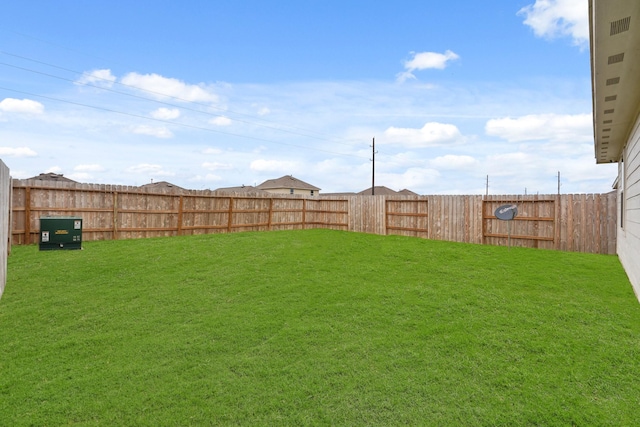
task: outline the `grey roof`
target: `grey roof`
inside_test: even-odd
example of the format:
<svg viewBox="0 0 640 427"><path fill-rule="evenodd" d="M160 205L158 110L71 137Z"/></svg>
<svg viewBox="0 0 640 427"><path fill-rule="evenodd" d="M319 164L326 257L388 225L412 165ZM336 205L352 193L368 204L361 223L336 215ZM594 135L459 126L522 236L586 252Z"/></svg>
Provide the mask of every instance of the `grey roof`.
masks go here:
<svg viewBox="0 0 640 427"><path fill-rule="evenodd" d="M415 196L419 195L419 194L407 189L402 189L404 190L401 190L397 193L399 194L411 196Z"/></svg>
<svg viewBox="0 0 640 427"><path fill-rule="evenodd" d="M77 181L72 180L63 176L63 174L49 173L42 173L38 175L27 179L30 180L56 181L69 182L77 183Z"/></svg>
<svg viewBox="0 0 640 427"><path fill-rule="evenodd" d="M253 186L247 186L243 185L241 186L231 187L219 188L213 191L216 193L266 193L266 192Z"/></svg>
<svg viewBox="0 0 640 427"><path fill-rule="evenodd" d="M286 175L276 179L271 179L264 182L256 187L256 188L264 190L285 188L287 189L291 188L295 189L310 190L320 191L320 188L314 186L296 178L291 175Z"/></svg>
<svg viewBox="0 0 640 427"><path fill-rule="evenodd" d="M387 187L383 186L375 186L374 190L374 195L398 195L399 193ZM371 195L372 191L372 190L370 186L369 188L357 193L359 195Z"/></svg>
<svg viewBox="0 0 640 427"><path fill-rule="evenodd" d="M181 187L166 181L157 181L159 182L154 182L147 184L139 186L139 188L144 189L162 190L166 190L178 192L184 192L189 191Z"/></svg>

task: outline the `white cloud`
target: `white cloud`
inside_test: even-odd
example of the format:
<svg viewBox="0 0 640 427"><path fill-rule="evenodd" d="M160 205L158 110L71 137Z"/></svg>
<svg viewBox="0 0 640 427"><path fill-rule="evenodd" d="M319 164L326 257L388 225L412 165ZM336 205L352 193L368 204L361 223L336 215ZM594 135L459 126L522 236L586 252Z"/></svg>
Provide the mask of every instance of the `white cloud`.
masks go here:
<svg viewBox="0 0 640 427"><path fill-rule="evenodd" d="M204 162L202 165L203 168L206 169L213 171L220 170L229 170L234 169L232 165L227 163L213 162Z"/></svg>
<svg viewBox="0 0 640 427"><path fill-rule="evenodd" d="M271 112L269 108L265 107L263 107L259 109L258 112L257 112L259 116L263 116L267 115Z"/></svg>
<svg viewBox="0 0 640 427"><path fill-rule="evenodd" d="M161 165L155 164L142 163L135 166L132 166L126 169L126 172L138 174L141 174L157 176L174 176L175 174L169 171L165 171Z"/></svg>
<svg viewBox="0 0 640 427"><path fill-rule="evenodd" d="M424 189L433 186L437 181L440 174L439 172L433 169L421 168L410 168L402 173L385 173L379 174L376 178L376 185L382 185L397 191L404 189L408 189L414 191L417 189ZM431 193L432 195L435 191Z"/></svg>
<svg viewBox="0 0 640 427"><path fill-rule="evenodd" d="M537 171L540 163L539 159L536 155L522 152L513 152L487 156L487 166L491 176L518 176L522 178L529 176L528 172L533 171Z"/></svg>
<svg viewBox="0 0 640 427"><path fill-rule="evenodd" d="M449 62L460 58L459 56L450 50L446 50L444 54L433 52L422 52L418 53L412 52L413 58L404 62L405 71L398 74L397 78L399 82L403 82L409 79L415 79L414 71L419 70L417 71L428 69L445 69Z"/></svg>
<svg viewBox="0 0 640 427"><path fill-rule="evenodd" d="M479 162L474 158L470 156L464 155L444 155L436 158L430 161L431 166L440 169L451 169L455 170L460 169L467 169L476 166Z"/></svg>
<svg viewBox="0 0 640 427"><path fill-rule="evenodd" d="M94 86L104 87L108 88L112 87L115 81L116 81L116 77L112 74L110 69L97 69L89 72L85 72L75 83L79 85L84 85L88 84Z"/></svg>
<svg viewBox="0 0 640 427"><path fill-rule="evenodd" d="M33 100L25 99L20 100L12 98L4 98L0 103L0 111L4 112L13 113L41 114L44 110L44 105L39 102Z"/></svg>
<svg viewBox="0 0 640 427"><path fill-rule="evenodd" d="M526 6L518 11L518 15L525 17L524 23L532 28L536 36L551 39L567 36L572 38L574 45L586 47L589 41L588 10L588 4L586 0L537 0L534 4Z"/></svg>
<svg viewBox="0 0 640 427"><path fill-rule="evenodd" d="M464 141L464 138L458 129L455 125L435 122L428 122L421 128L405 128L391 127L384 131L385 138L382 143L397 144L407 147L415 147L415 148L436 146L446 144L450 144Z"/></svg>
<svg viewBox="0 0 640 427"><path fill-rule="evenodd" d="M164 127L153 127L145 125L140 125L130 130L135 134L140 134L153 136L159 138L166 139L171 138L175 135L168 129Z"/></svg>
<svg viewBox="0 0 640 427"><path fill-rule="evenodd" d="M541 140L583 142L592 140L592 114L563 115L557 114L540 114L538 115L528 115L517 118L508 118L493 119L488 121L485 126L486 135L497 136L512 142Z"/></svg>
<svg viewBox="0 0 640 427"><path fill-rule="evenodd" d="M290 174L295 172L299 168L299 164L295 162L291 161L270 160L260 159L251 162L250 167L251 170L259 172L276 172L284 174Z"/></svg>
<svg viewBox="0 0 640 427"><path fill-rule="evenodd" d="M174 119L180 117L180 110L176 108L177 109L170 109L162 107L155 110L150 113L151 117L162 120L169 120Z"/></svg>
<svg viewBox="0 0 640 427"><path fill-rule="evenodd" d="M206 176L205 174L204 180L210 182L216 182L221 181L224 179L221 176L213 174L207 174Z"/></svg>
<svg viewBox="0 0 640 427"><path fill-rule="evenodd" d="M77 172L69 175L68 174L68 178L81 182L85 182L89 181L94 178L91 174L83 172Z"/></svg>
<svg viewBox="0 0 640 427"><path fill-rule="evenodd" d="M219 97L203 85L195 85L189 84L177 79L164 77L155 73L151 74L140 74L133 72L124 76L121 81L122 83L151 93L157 96L168 96L191 102L217 102Z"/></svg>
<svg viewBox="0 0 640 427"><path fill-rule="evenodd" d="M354 167L341 158L330 158L321 161L316 164L313 169L317 172L324 175L329 176L340 176L349 174L354 172Z"/></svg>
<svg viewBox="0 0 640 427"><path fill-rule="evenodd" d="M586 181L602 179L604 180L612 178L612 171L614 171L618 168L616 164L608 165L602 165L596 164L593 160L593 155L589 154L584 156L561 160L554 170L562 171L562 180L574 182Z"/></svg>
<svg viewBox="0 0 640 427"><path fill-rule="evenodd" d="M59 174L62 172L62 168L58 166L54 166L47 168L44 173L54 173Z"/></svg>
<svg viewBox="0 0 640 427"><path fill-rule="evenodd" d="M203 176L201 175L197 175L193 177L188 181L192 182L203 182L210 183L219 182L224 180L224 178L218 175L212 174L207 174Z"/></svg>
<svg viewBox="0 0 640 427"><path fill-rule="evenodd" d="M386 154L377 158L379 158L380 167L387 167L393 169L401 168L403 169L415 167L421 168L427 166L428 162L424 157L415 152L409 151L407 152L401 152L391 155ZM363 155L367 155L364 152Z"/></svg>
<svg viewBox="0 0 640 427"><path fill-rule="evenodd" d="M214 154L214 155L223 153L223 151L217 148L207 148L202 151L203 154Z"/></svg>
<svg viewBox="0 0 640 427"><path fill-rule="evenodd" d="M219 116L209 120L209 123L218 126L228 126L232 124L232 120L227 117L223 116Z"/></svg>
<svg viewBox="0 0 640 427"><path fill-rule="evenodd" d="M0 147L0 156L15 157L34 157L38 154L33 150L27 147L15 147L17 148L9 147Z"/></svg>
<svg viewBox="0 0 640 427"><path fill-rule="evenodd" d="M106 171L104 167L98 164L81 164L74 167L74 171L79 172L101 172Z"/></svg>

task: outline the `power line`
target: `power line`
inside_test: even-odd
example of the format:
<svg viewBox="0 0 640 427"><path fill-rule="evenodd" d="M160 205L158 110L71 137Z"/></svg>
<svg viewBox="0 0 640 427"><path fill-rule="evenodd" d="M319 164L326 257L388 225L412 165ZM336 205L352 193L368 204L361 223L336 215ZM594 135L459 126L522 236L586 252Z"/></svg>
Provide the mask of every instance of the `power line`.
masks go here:
<svg viewBox="0 0 640 427"><path fill-rule="evenodd" d="M33 93L4 87L0 86L0 90L6 90L25 95L37 97L84 107L123 115L167 124L176 125L199 130L215 133L238 137L255 140L274 144L290 146L314 151L318 151L336 155L360 158L364 157L351 154L334 152L330 151L288 143L279 142L262 138L255 137L216 130L178 122L171 121L129 113L108 108L91 105L62 99Z"/></svg>
<svg viewBox="0 0 640 427"><path fill-rule="evenodd" d="M88 83L78 83L74 80L27 68L1 62L0 65L2 65L61 80L84 86L92 87L97 89L152 102L181 109L195 112L215 117L225 117L224 115L212 113L184 106L153 99L100 86ZM235 118L233 120L238 122L270 129L305 137L326 141L327 139L275 127L258 123L242 120ZM349 145L337 141L329 140L330 141L338 144ZM125 85L126 86L141 90L145 89L136 88L135 86Z"/></svg>
<svg viewBox="0 0 640 427"><path fill-rule="evenodd" d="M211 105L197 102L140 87L119 82L93 75L89 73L78 71L19 55L0 50L1 54L21 59L83 76L89 76L95 79L152 94L191 104L214 109L227 113L256 119L256 117L248 114L224 109ZM337 140L333 136L306 129L285 125L292 129L307 132L307 133L296 132L278 127L263 124L234 118L234 120L239 122L305 137L323 140L342 145L352 146L354 144L350 144ZM199 110L154 99L131 94L87 83L82 83L82 85L131 97L196 112L216 117L222 117L222 114L218 115L205 111ZM1 61L0 64L6 66L53 78L78 84L76 80L74 80L35 70L10 64ZM307 134L311 133L324 136L320 137ZM273 123L267 120L261 119L257 119L264 122Z"/></svg>

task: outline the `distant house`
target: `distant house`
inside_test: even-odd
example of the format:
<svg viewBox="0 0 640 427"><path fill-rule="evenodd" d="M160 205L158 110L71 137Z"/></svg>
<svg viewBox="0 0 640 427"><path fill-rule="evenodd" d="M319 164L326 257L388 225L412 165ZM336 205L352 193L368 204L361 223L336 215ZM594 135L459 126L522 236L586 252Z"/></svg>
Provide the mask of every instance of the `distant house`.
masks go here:
<svg viewBox="0 0 640 427"><path fill-rule="evenodd" d="M250 194L248 193L255 194L267 194L267 192L256 187L252 186L247 186L243 185L241 186L231 187L219 188L214 190L214 194L236 194L241 193L239 194L245 193Z"/></svg>
<svg viewBox="0 0 640 427"><path fill-rule="evenodd" d="M38 175L30 178L27 178L27 180L31 180L50 181L61 182L78 183L78 182L70 179L63 176L63 174L49 173L42 173Z"/></svg>
<svg viewBox="0 0 640 427"><path fill-rule="evenodd" d="M160 181L158 182L153 182L138 187L138 188L153 192L172 193L174 194L187 193L190 191L181 187L166 181Z"/></svg>
<svg viewBox="0 0 640 427"><path fill-rule="evenodd" d="M399 193L387 187L383 186L376 186L375 185L374 190L372 194L372 189L370 186L369 188L355 194L360 195L398 195Z"/></svg>
<svg viewBox="0 0 640 427"><path fill-rule="evenodd" d="M618 175L613 187L617 193L618 206L617 253L634 288L636 295L640 300L640 222L640 79L637 74L640 67L640 9L638 0L589 0L589 10L594 144L596 163L618 163Z"/></svg>
<svg viewBox="0 0 640 427"><path fill-rule="evenodd" d="M408 189L404 189L397 192L387 187L383 186L374 186L374 195L391 195L414 196L420 195ZM371 187L367 189L357 193L353 192L329 193L323 193L322 197L339 196L349 196L368 195L372 195Z"/></svg>
<svg viewBox="0 0 640 427"><path fill-rule="evenodd" d="M420 195L412 191L407 189L403 189L398 192L398 194L408 196L417 196Z"/></svg>
<svg viewBox="0 0 640 427"><path fill-rule="evenodd" d="M276 179L267 180L255 188L274 194L306 195L314 196L318 196L321 189L296 178L291 175L286 175Z"/></svg>

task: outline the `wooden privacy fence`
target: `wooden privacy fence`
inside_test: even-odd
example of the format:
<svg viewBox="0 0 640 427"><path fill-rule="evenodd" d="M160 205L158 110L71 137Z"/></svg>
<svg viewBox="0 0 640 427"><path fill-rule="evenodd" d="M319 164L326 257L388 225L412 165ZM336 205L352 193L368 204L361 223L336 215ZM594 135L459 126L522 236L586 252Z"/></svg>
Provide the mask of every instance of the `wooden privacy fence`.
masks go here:
<svg viewBox="0 0 640 427"><path fill-rule="evenodd" d="M312 197L246 194L222 195L206 191L191 191L180 194L145 192L135 187L81 184L76 186L49 187L44 184L26 184L15 180L13 191L13 218L12 235L14 244L38 243L39 236L39 218L43 216L73 215L83 217L83 237L85 241L229 232L321 228L380 234L393 234L468 243L506 245L510 234L511 245L558 250L614 254L616 250L616 196L614 192L606 194L539 196L352 196ZM506 222L498 220L494 215L495 208L508 202L518 205L518 215L508 230Z"/></svg>
<svg viewBox="0 0 640 427"><path fill-rule="evenodd" d="M518 246L569 251L609 254L616 254L616 192L604 194L583 194L516 196L426 196L424 200L386 200L386 234L401 234L440 240L497 245L507 245L510 237L512 246ZM516 204L519 214L510 224L495 217L495 210L503 204Z"/></svg>
<svg viewBox="0 0 640 427"><path fill-rule="evenodd" d="M13 243L18 244L37 243L39 238L39 217L72 215L83 217L83 241L122 239L238 231L261 231L318 227L341 229L348 229L346 201L338 201L292 197L249 197L219 196L208 194L167 194L142 192L126 188L111 189L87 188L14 187L13 210L14 214L13 229Z"/></svg>

